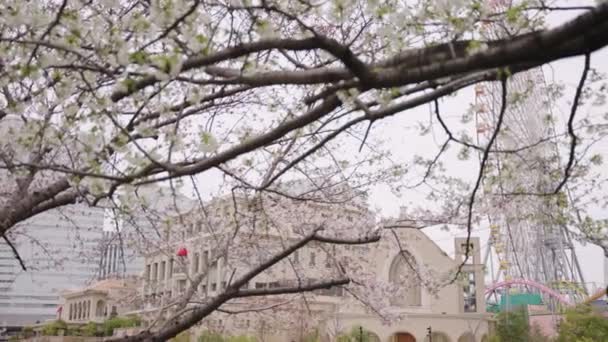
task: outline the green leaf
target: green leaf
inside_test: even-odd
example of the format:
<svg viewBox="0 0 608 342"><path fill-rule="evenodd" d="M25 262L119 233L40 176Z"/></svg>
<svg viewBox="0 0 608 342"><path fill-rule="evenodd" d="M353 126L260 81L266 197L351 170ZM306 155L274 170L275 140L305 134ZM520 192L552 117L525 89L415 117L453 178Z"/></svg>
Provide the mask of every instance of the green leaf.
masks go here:
<svg viewBox="0 0 608 342"><path fill-rule="evenodd" d="M136 51L138 52L131 53L129 56L129 60L131 63L140 64L140 65L145 64L148 62L148 55L143 51Z"/></svg>

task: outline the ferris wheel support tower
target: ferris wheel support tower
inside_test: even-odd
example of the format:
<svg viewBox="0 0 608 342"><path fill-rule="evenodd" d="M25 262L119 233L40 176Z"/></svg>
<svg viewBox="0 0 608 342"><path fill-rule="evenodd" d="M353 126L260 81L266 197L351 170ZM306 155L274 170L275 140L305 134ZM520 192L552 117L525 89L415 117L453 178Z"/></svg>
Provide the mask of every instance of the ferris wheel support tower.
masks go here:
<svg viewBox="0 0 608 342"><path fill-rule="evenodd" d="M551 137L555 137L548 89L541 67L508 77L508 106L504 115L502 128L492 149L517 152L493 153L488 161L488 169L484 182L484 206L489 209L487 220L491 231L484 260L494 282L515 279L525 279L542 284L559 291L575 301L585 296L587 291L571 236L566 226L555 219L563 209L549 196L513 195L517 193L548 193L553 191L559 182L553 175L560 170L559 150L557 144ZM496 126L501 106L501 86L495 82L480 84L475 87L475 109L476 129L478 144L485 145ZM487 38L501 38L506 26L487 24L482 32ZM506 8L499 1L492 1L493 8Z"/></svg>

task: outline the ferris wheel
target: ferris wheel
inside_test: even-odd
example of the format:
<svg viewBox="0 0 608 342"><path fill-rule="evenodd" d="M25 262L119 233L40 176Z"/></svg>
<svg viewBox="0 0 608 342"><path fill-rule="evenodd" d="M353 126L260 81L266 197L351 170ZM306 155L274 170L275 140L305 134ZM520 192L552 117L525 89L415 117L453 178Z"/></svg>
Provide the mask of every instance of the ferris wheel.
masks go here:
<svg viewBox="0 0 608 342"><path fill-rule="evenodd" d="M542 68L536 68L509 77L507 86L508 106L504 114L502 128L493 145L493 150L509 152L491 153L484 181L483 201L490 232L484 261L492 282L518 287L524 291L535 292L539 287L530 286L531 283L541 284L573 302L581 301L588 293L571 237L566 226L554 217L562 210L556 203L543 196L519 195L529 193L550 193L560 181L553 176L560 167L559 149L556 142L551 110L552 103ZM502 103L502 94L500 84L490 82L476 85L475 90L475 118L477 142L480 146L486 145L495 129ZM486 38L499 38L503 36L504 25L488 24L481 29ZM557 305L556 296L547 296L546 300ZM491 1L495 8L505 7L500 1Z"/></svg>

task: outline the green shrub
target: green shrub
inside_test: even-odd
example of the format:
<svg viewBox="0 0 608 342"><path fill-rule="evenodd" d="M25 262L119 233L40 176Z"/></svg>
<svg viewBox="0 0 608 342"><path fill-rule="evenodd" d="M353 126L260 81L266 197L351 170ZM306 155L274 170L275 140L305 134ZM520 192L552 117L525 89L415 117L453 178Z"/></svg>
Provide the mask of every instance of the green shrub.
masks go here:
<svg viewBox="0 0 608 342"><path fill-rule="evenodd" d="M57 336L60 329L61 330L67 331L67 324L62 320L56 320L43 326L42 330L41 331L42 335L47 336Z"/></svg>
<svg viewBox="0 0 608 342"><path fill-rule="evenodd" d="M98 324L97 324L93 322L90 322L85 325L81 327L79 329L82 336L91 337L97 336L99 335L98 330Z"/></svg>
<svg viewBox="0 0 608 342"><path fill-rule="evenodd" d="M369 342L373 341L372 337L372 333L363 328L358 326L352 328L348 334L342 334L337 337L337 342Z"/></svg>
<svg viewBox="0 0 608 342"><path fill-rule="evenodd" d="M21 332L21 336L23 336L23 338L29 338L34 336L35 334L33 328L29 326L27 326L23 328Z"/></svg>
<svg viewBox="0 0 608 342"><path fill-rule="evenodd" d="M589 305L583 305L566 311L564 318L559 327L559 335L557 341L560 342L580 342L603 341L608 341L608 319L595 313Z"/></svg>
<svg viewBox="0 0 608 342"><path fill-rule="evenodd" d="M217 333L212 332L208 331L204 331L200 337L199 335L198 342L225 342L225 340L223 336Z"/></svg>
<svg viewBox="0 0 608 342"><path fill-rule="evenodd" d="M249 336L242 335L238 336L223 336L220 334L208 331L206 331L198 338L198 342L257 342L256 338Z"/></svg>
<svg viewBox="0 0 608 342"><path fill-rule="evenodd" d="M517 341L521 341L523 342L528 341L529 333L530 332L527 314L524 307L508 312L502 312L497 315L497 320L496 333L499 341L504 342Z"/></svg>
<svg viewBox="0 0 608 342"><path fill-rule="evenodd" d="M176 342L190 342L190 335L188 331L184 331L176 336L169 341Z"/></svg>
<svg viewBox="0 0 608 342"><path fill-rule="evenodd" d="M103 336L113 336L114 329L123 328L137 327L141 325L141 320L138 316L130 315L131 316L121 317L119 316L113 317L105 321L102 325Z"/></svg>
<svg viewBox="0 0 608 342"><path fill-rule="evenodd" d="M242 335L238 336L227 337L224 342L256 342L257 340L253 337Z"/></svg>
<svg viewBox="0 0 608 342"><path fill-rule="evenodd" d="M321 338L318 331L316 330L314 330L307 334L306 334L302 340L302 342L320 342L321 340Z"/></svg>

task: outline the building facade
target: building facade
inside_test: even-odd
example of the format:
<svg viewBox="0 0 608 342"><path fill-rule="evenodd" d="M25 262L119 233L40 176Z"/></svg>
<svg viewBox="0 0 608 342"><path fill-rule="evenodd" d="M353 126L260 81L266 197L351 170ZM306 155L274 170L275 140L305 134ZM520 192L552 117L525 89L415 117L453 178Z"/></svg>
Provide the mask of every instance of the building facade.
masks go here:
<svg viewBox="0 0 608 342"><path fill-rule="evenodd" d="M57 310L60 303L60 290L81 287L94 280L98 272L99 246L102 235L104 216L104 210L83 205L72 205L62 208L42 213L22 223L11 230L11 239L27 266L27 271L23 271L8 245L4 241L0 241L0 326L25 326L57 317Z"/></svg>
<svg viewBox="0 0 608 342"><path fill-rule="evenodd" d="M190 332L197 337L208 331L232 335L250 335L264 341L299 341L314 331L325 341L334 341L340 335L362 326L377 341L405 342L426 341L430 332L433 342L470 342L486 340L491 326L491 315L485 312L483 267L481 263L479 239L471 238L467 249L465 239L455 239L456 257L450 258L420 230L396 230L397 242L392 234L383 234L380 241L370 245L335 246L311 242L291 254L287 259L255 277L241 289L268 289L295 286L300 283L330 279L342 265L354 270L351 276L356 285L318 290L311 294L228 302L226 310L237 312L257 307L274 307L268 312L257 312L227 315L218 312L208 317ZM144 308L141 312L144 320L158 318L157 310L188 292L191 302L203 301L208 297L220 294L238 276L282 248L298 240L297 226L315 226L315 218L332 226L332 231L339 236L357 233L359 226L373 224L373 215L363 207L341 205L340 209L314 204L297 204L296 210L290 212L289 205L273 203L265 207L263 215L247 215L261 208L257 205L238 203L240 218L234 219L236 211L231 211L229 201L219 201L208 206L208 211L218 213L204 222L196 219L186 221L184 229L169 230L167 248L146 254L143 286ZM451 281L460 263L464 263L457 281ZM256 239L233 238L242 234ZM273 223L281 227L281 231L272 229ZM463 257L468 248L469 258ZM297 217L297 213L303 213L304 217Z"/></svg>

